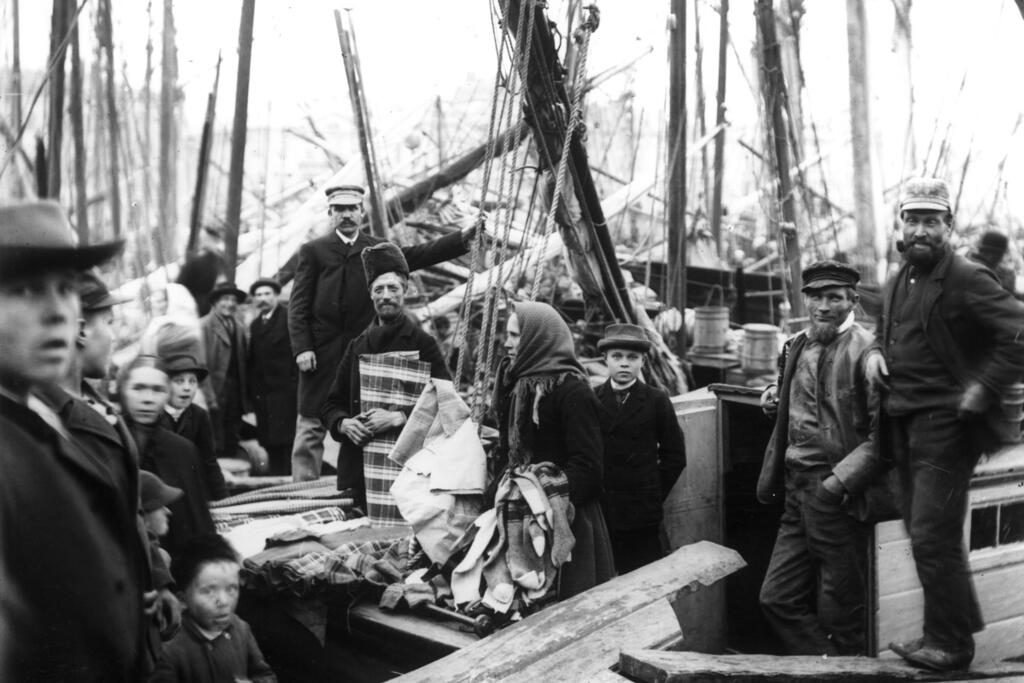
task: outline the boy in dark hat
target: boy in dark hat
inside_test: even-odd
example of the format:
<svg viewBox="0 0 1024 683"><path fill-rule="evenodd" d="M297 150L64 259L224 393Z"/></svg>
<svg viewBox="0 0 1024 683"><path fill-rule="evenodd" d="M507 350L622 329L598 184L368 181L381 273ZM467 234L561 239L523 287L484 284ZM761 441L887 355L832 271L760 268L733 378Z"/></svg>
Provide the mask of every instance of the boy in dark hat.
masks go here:
<svg viewBox="0 0 1024 683"><path fill-rule="evenodd" d="M249 374L248 384L256 420L256 431L259 442L267 451L270 467L269 473L275 475L291 474L291 455L296 427L298 370L292 355L287 320L288 313L286 305L278 301L282 287L272 278L261 278L252 283L249 290L258 314L250 324Z"/></svg>
<svg viewBox="0 0 1024 683"><path fill-rule="evenodd" d="M169 530L169 520L172 514L168 506L181 498L184 494L182 489L168 485L154 473L143 470L140 473L140 494L144 525L151 541L159 550L165 563L169 568L171 561L169 554L159 546L159 539L167 534Z"/></svg>
<svg viewBox="0 0 1024 683"><path fill-rule="evenodd" d="M873 335L854 321L859 273L851 267L831 260L810 265L802 272L805 307L810 318L807 328L785 342L778 381L762 393L761 404L766 414L778 417L765 454L757 488L758 499L764 504L783 503L784 508L775 545L760 595L761 607L789 655L866 655L865 617L867 548L871 527L867 520L865 493L884 469L876 448L877 396L866 379L864 362L873 347Z"/></svg>
<svg viewBox="0 0 1024 683"><path fill-rule="evenodd" d="M216 285L208 296L213 309L199 320L208 377L201 385L211 417L215 450L217 457L237 457L240 438L240 426L248 399L247 386L248 346L243 322L238 314L238 306L247 299L246 293L235 286L234 282L221 282Z"/></svg>
<svg viewBox="0 0 1024 683"><path fill-rule="evenodd" d="M177 354L163 359L170 382L169 397L158 424L187 439L195 445L203 470L203 480L210 500L219 500L227 495L226 485L222 471L218 463L214 443L212 422L209 413L193 401L199 388L208 375L206 368L193 356L186 354Z"/></svg>
<svg viewBox="0 0 1024 683"><path fill-rule="evenodd" d="M651 344L642 327L630 324L612 324L606 328L604 338L598 341L598 348L603 354L609 373L608 380L596 389L597 396L606 413L602 421L604 442L604 491L601 501L610 536L617 572L623 574L663 557L660 530L663 504L686 464L684 437L667 392L644 383L640 377Z"/></svg>
<svg viewBox="0 0 1024 683"><path fill-rule="evenodd" d="M53 389L67 376L78 338L81 310L77 276L117 255L123 241L78 247L62 208L53 200L0 206L0 494L0 680L138 680L144 673L144 591L147 578L144 545L137 531L137 465L128 458L103 460L85 450L54 409L36 395ZM109 423L96 416L113 446L123 448Z"/></svg>

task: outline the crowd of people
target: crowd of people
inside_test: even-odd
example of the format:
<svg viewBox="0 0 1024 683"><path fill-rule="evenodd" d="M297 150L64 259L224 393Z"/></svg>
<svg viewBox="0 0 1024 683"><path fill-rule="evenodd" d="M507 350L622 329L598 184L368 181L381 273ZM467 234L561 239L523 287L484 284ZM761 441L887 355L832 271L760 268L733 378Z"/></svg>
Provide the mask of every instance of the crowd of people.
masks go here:
<svg viewBox="0 0 1024 683"><path fill-rule="evenodd" d="M196 267L185 269L188 295L164 291L168 310L196 295L209 307L196 326L174 333L173 313L159 309L135 356L118 369L114 392L106 391L114 340L114 308L120 304L95 271L120 253L122 242L77 246L63 209L51 201L0 206L0 588L0 680L275 680L247 624L233 614L239 595L239 557L215 531L208 504L228 493L218 458L237 456L242 439L252 436L268 454L270 472L303 481L323 475L323 441L328 432L341 443L336 481L376 523L402 522L388 495L389 476L367 444L402 431L410 409L371 402L372 377L406 372L411 357L434 379L452 378L451 332L432 322L430 334L407 314L405 300L411 271L466 253L478 227L405 249L361 232L363 189L347 185L327 190L329 232L299 249L290 301L283 303L279 278L259 278L245 291ZM914 665L941 670L967 667L973 656L973 635L982 625L962 546L968 482L977 457L1000 441L990 426L1006 383L1024 375L1024 307L1005 290L987 266L952 253L947 241L953 225L948 189L940 180L909 182L900 205L905 263L886 288L883 312L874 335L854 319L859 274L844 263L820 262L805 268L802 283L811 322L785 344L778 381L764 390L761 406L776 423L756 492L763 503L782 503L784 514L761 594L761 605L788 652L796 654L864 654L865 546L873 520L903 514L925 596L923 636L891 647ZM597 345L609 374L596 390L577 356L574 334L562 315L548 303L520 301L508 308L490 412L499 437L489 458L490 496L505 473L544 463L571 506L572 554L558 567L557 598L565 598L662 557L661 508L686 465L684 438L667 393L642 381L650 334L634 324L611 324ZM247 323L238 306L251 298L254 315Z"/></svg>

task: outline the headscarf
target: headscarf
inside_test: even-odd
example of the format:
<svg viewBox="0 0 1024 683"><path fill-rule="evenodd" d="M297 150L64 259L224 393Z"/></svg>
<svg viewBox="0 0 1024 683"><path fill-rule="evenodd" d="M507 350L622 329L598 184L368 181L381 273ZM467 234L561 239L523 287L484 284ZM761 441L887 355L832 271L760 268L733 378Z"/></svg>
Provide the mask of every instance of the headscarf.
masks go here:
<svg viewBox="0 0 1024 683"><path fill-rule="evenodd" d="M499 366L493 405L497 407L500 423L507 431L508 457L510 466L532 463L534 433L539 424L538 406L541 398L572 375L586 380L586 372L575 356L573 338L568 326L556 310L547 304L536 302L519 302L512 305L520 327L520 341L514 359L505 358Z"/></svg>

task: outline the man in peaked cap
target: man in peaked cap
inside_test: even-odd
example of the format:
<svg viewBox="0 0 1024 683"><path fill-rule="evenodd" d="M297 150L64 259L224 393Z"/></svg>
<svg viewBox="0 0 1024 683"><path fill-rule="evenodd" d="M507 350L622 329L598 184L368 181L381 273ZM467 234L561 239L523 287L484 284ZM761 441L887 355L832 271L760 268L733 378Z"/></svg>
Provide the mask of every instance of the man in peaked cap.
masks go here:
<svg viewBox="0 0 1024 683"><path fill-rule="evenodd" d="M871 528L867 506L870 489L878 487L884 467L876 449L877 398L866 379L863 362L873 347L874 337L854 320L859 273L845 264L827 260L808 266L802 273L804 301L810 317L808 327L789 339L784 346L778 381L765 390L760 401L766 414L777 418L767 447L757 487L757 497L763 504L784 503L780 526L760 595L761 607L789 655L866 655L865 619L867 552Z"/></svg>
<svg viewBox="0 0 1024 683"><path fill-rule="evenodd" d="M130 483L138 465L124 459L114 468L86 452L53 409L37 396L39 392L54 388L68 373L79 331L80 299L77 287L79 274L114 257L123 247L122 241L78 247L62 208L52 200L0 206L0 473L0 648L0 680L85 680L130 681L143 677L143 630L144 550L135 526L138 492Z"/></svg>
<svg viewBox="0 0 1024 683"><path fill-rule="evenodd" d="M924 597L923 636L912 641L890 643L892 649L916 666L942 671L966 668L974 657L973 634L984 627L971 579L963 537L970 477L982 452L994 450L1001 440L1002 392L1024 374L1024 307L1002 288L991 270L954 253L948 240L954 226L947 183L935 178L916 178L905 184L899 208L903 262L884 290L882 316L876 329L877 344L868 361L869 378L883 390L883 446L896 465L903 486L902 511Z"/></svg>
<svg viewBox="0 0 1024 683"><path fill-rule="evenodd" d="M643 328L633 324L613 324L606 327L604 338L598 341L598 348L604 355L610 378L594 391L606 413L602 422L604 449L604 492L600 498L607 525L617 572L622 574L659 559L663 554L660 538L660 527L663 505L686 464L684 437L667 392L643 383L641 372L651 344Z"/></svg>
<svg viewBox="0 0 1024 683"><path fill-rule="evenodd" d="M364 189L358 186L344 185L326 190L331 233L311 241L301 247L288 312L288 323L293 355L299 371L299 401L295 440L292 452L292 476L297 481L316 479L320 474L326 430L319 417L344 351L350 341L362 332L374 317L374 307L368 295L367 280L359 257L365 248L385 241L362 231ZM400 248L410 270L422 268L466 254L476 228L471 228L426 243Z"/></svg>
<svg viewBox="0 0 1024 683"><path fill-rule="evenodd" d="M402 249L388 242L381 242L362 251L362 260L376 317L369 327L349 343L336 373L321 414L323 424L341 445L338 463L338 490L353 489L357 503L366 504L366 490L363 473L363 445L375 435L392 430L399 430L405 423L407 415L401 410L364 409L361 405L360 376L360 356L367 354L382 354L401 351L418 351L420 361L431 364L431 377L452 379L437 342L405 313L404 299L408 284L409 268Z"/></svg>

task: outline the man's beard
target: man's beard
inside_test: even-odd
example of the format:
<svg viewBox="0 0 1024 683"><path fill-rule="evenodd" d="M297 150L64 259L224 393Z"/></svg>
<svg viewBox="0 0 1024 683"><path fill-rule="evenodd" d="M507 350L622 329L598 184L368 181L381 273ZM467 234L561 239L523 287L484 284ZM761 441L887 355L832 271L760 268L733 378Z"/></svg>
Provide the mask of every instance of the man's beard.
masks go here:
<svg viewBox="0 0 1024 683"><path fill-rule="evenodd" d="M943 252L942 246L933 244L927 241L922 241L919 243L930 247L927 251L914 249L912 243L906 245L904 254L908 263L916 268L925 271L930 271L937 263L941 259Z"/></svg>
<svg viewBox="0 0 1024 683"><path fill-rule="evenodd" d="M810 341L816 342L826 346L831 344L837 338L839 333L838 328L840 324L835 321L831 321L824 323L812 322L807 326L807 336Z"/></svg>

